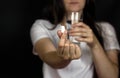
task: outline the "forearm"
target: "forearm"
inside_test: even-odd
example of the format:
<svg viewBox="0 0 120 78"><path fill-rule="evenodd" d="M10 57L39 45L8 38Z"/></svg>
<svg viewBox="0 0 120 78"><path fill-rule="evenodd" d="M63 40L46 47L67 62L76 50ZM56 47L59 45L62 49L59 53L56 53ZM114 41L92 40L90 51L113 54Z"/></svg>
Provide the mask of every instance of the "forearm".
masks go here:
<svg viewBox="0 0 120 78"><path fill-rule="evenodd" d="M92 50L93 58L96 70L97 74L99 78L118 78L118 66L115 64L111 62L111 61L105 53L103 49L99 43L97 43L95 47L92 48Z"/></svg>
<svg viewBox="0 0 120 78"><path fill-rule="evenodd" d="M46 53L43 55L41 56L40 54L40 57L42 60L43 61L52 67L56 69L58 69L66 67L70 62L70 60L66 60L57 55L57 53L55 52L48 52L50 53Z"/></svg>

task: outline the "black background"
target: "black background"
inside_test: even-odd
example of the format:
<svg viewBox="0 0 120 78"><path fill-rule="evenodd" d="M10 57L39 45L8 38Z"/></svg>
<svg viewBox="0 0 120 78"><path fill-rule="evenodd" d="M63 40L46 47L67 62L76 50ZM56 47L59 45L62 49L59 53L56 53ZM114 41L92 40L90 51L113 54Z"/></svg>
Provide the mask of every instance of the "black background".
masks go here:
<svg viewBox="0 0 120 78"><path fill-rule="evenodd" d="M25 0L0 0L0 78L16 78L27 77L38 78L42 78L42 62L38 57L33 55L32 52L32 45L30 39L30 28L36 19L39 19L41 15L41 10L45 4L46 4L47 0ZM118 0L96 0L96 19L99 20L104 20L110 22L115 27L117 34L118 40L120 40L120 35L119 37L120 31L119 33L120 25L120 6Z"/></svg>

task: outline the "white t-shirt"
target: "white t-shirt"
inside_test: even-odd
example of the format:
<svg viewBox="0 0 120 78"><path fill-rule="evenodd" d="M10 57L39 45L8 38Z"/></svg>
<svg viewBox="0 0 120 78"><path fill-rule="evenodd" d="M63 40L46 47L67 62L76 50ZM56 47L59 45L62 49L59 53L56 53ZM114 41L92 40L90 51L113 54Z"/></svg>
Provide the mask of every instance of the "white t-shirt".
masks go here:
<svg viewBox="0 0 120 78"><path fill-rule="evenodd" d="M82 53L82 54L81 58L76 60L72 60L70 64L66 67L61 69L55 69L51 67L45 63L43 63L43 77L46 78L93 78L93 63L91 51L89 47L85 42L81 42L80 45ZM33 45L33 52L36 56L37 54L34 50L34 46L37 41L43 38L47 38L46 37L51 39L55 47L57 47L57 46L59 39L58 34L57 36L57 31L60 30L60 24L58 24L56 28L54 30L50 30L48 29L54 27L52 26L54 25L49 22L50 21L44 20L36 20L32 27L31 28L30 34L32 43ZM118 42L116 36L114 28L111 25L111 24L103 22L104 23L99 23L100 27L101 25L102 31L102 35L103 37L105 50L116 49L120 50ZM71 25L67 23L68 27L69 26Z"/></svg>

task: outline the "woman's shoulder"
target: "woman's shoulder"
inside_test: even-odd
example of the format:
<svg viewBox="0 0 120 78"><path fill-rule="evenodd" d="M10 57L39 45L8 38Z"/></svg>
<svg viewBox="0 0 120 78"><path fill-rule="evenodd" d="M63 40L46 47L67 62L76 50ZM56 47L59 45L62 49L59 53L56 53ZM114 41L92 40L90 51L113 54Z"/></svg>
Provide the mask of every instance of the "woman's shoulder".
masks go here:
<svg viewBox="0 0 120 78"><path fill-rule="evenodd" d="M33 24L51 24L50 21L43 19L36 19Z"/></svg>
<svg viewBox="0 0 120 78"><path fill-rule="evenodd" d="M97 24L101 30L103 35L107 36L105 37L110 36L114 36L116 33L114 26L110 23L108 22L98 22Z"/></svg>
<svg viewBox="0 0 120 78"><path fill-rule="evenodd" d="M114 26L109 22L104 21L100 22L96 22L97 25L104 31L109 30L114 31Z"/></svg>
<svg viewBox="0 0 120 78"><path fill-rule="evenodd" d="M33 26L38 26L42 27L51 28L53 25L50 21L42 19L36 19L33 24Z"/></svg>

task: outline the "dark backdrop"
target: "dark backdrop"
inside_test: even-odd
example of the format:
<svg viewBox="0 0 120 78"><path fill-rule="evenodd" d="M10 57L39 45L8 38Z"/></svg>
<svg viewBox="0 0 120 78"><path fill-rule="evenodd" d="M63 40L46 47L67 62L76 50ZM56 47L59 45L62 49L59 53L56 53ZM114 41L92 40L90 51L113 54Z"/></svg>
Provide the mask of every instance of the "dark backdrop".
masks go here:
<svg viewBox="0 0 120 78"><path fill-rule="evenodd" d="M47 0L34 0L30 1L26 0L0 0L0 78L16 78L27 77L38 78L42 78L42 62L38 57L33 55L32 52L32 45L30 39L30 33L29 35L30 28L36 19L39 19L41 16L41 10L46 3ZM120 33L119 31L120 27L120 6L118 0L96 0L96 19L99 20L103 20L108 21L112 24L113 24L117 32L118 39L120 39L119 35Z"/></svg>

